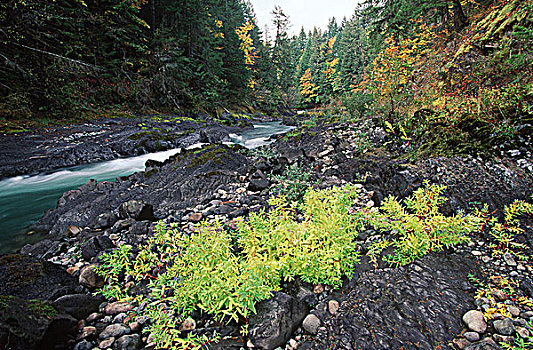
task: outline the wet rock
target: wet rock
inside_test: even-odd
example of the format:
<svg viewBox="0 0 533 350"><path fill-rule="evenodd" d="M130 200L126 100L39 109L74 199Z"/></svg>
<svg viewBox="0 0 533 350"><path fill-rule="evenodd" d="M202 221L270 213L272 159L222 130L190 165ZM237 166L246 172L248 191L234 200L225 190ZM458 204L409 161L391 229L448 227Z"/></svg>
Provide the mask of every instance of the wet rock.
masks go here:
<svg viewBox="0 0 533 350"><path fill-rule="evenodd" d="M317 316L313 314L308 314L305 318L302 324L303 329L307 332L311 334L316 335L318 331L318 329L320 325L320 320Z"/></svg>
<svg viewBox="0 0 533 350"><path fill-rule="evenodd" d="M79 280L79 284L91 290L95 290L94 289L103 287L104 281L102 277L95 273L95 265L85 265L80 271Z"/></svg>
<svg viewBox="0 0 533 350"><path fill-rule="evenodd" d="M126 302L112 302L114 303L107 304L104 309L106 314L109 315L117 315L121 313L126 313L132 310L133 306L130 304Z"/></svg>
<svg viewBox="0 0 533 350"><path fill-rule="evenodd" d="M218 143L227 141L231 141L229 135L226 131L216 127L210 127L208 128L202 129L200 132L200 142L203 143Z"/></svg>
<svg viewBox="0 0 533 350"><path fill-rule="evenodd" d="M77 322L72 316L62 313L49 303L36 300L27 301L13 296L0 296L0 343L3 348L13 350L45 349L64 348L68 340L74 336L77 328Z"/></svg>
<svg viewBox="0 0 533 350"><path fill-rule="evenodd" d="M124 203L120 206L118 210L120 218L124 219L129 218L136 219L134 220L140 221L147 220L151 221L155 221L153 210L153 205L149 204L142 201L135 200L131 200Z"/></svg>
<svg viewBox="0 0 533 350"><path fill-rule="evenodd" d="M464 256L448 253L429 255L410 265L398 269L372 270L359 273L357 277L351 280L343 297L343 306L335 315L325 319L315 340L305 343L308 348L320 350L330 348L331 344L342 344L343 348L382 350L405 348L433 349L439 347L446 348L449 341L463 330L461 316L471 308L471 296L467 290L469 285L468 275L479 273L475 263Z"/></svg>
<svg viewBox="0 0 533 350"><path fill-rule="evenodd" d="M191 215L190 213L188 220L191 222L195 223L199 223L203 218L203 214L201 213L192 213Z"/></svg>
<svg viewBox="0 0 533 350"><path fill-rule="evenodd" d="M467 340L471 342L475 342L481 339L479 333L475 332L465 332L463 335Z"/></svg>
<svg viewBox="0 0 533 350"><path fill-rule="evenodd" d="M57 240L46 239L46 240L41 241L34 244L27 244L21 249L20 253L24 255L28 255L36 258L46 260L51 257L58 255L63 249L64 243Z"/></svg>
<svg viewBox="0 0 533 350"><path fill-rule="evenodd" d="M150 221L137 221L131 225L129 229L129 233L135 235L146 235L149 231L151 223Z"/></svg>
<svg viewBox="0 0 533 350"><path fill-rule="evenodd" d="M0 255L0 295L12 295L27 300L35 299L44 300L54 300L66 294L74 294L79 291L79 287L76 282L76 279L66 272L63 268L51 263L38 260L32 257L18 254Z"/></svg>
<svg viewBox="0 0 533 350"><path fill-rule="evenodd" d="M277 291L271 299L261 302L256 307L258 314L250 317L249 330L249 337L254 346L261 349L273 349L287 342L292 334L300 324L307 313L307 308L305 304L290 296Z"/></svg>
<svg viewBox="0 0 533 350"><path fill-rule="evenodd" d="M328 303L328 311L329 311L331 315L335 315L340 307L339 302L335 300L329 300Z"/></svg>
<svg viewBox="0 0 533 350"><path fill-rule="evenodd" d="M89 238L86 242L81 245L81 250L82 256L85 261L91 261L91 259L97 256L101 252L103 252L114 247L113 243L109 237L101 235Z"/></svg>
<svg viewBox="0 0 533 350"><path fill-rule="evenodd" d="M475 310L470 310L462 317L463 321L467 326L470 329L475 332L481 333L485 332L487 328L487 324L484 320L483 313L479 311Z"/></svg>
<svg viewBox="0 0 533 350"><path fill-rule="evenodd" d="M142 344L140 335L136 334L132 334L134 335L125 335L116 340L115 346L115 350L136 350L140 349Z"/></svg>
<svg viewBox="0 0 533 350"><path fill-rule="evenodd" d="M115 338L125 335L130 333L130 329L128 326L121 324L112 324L108 326L100 333L99 338L103 340L103 339L107 339L112 337Z"/></svg>
<svg viewBox="0 0 533 350"><path fill-rule="evenodd" d="M494 321L493 325L495 329L499 334L506 335L510 335L514 334L516 330L512 320L506 318L502 320L498 320Z"/></svg>
<svg viewBox="0 0 533 350"><path fill-rule="evenodd" d="M101 298L86 294L72 294L70 295L66 295L59 298L54 301L54 305L55 305L63 309L75 318L79 320L86 318L93 313L98 311L99 306L102 302L102 298Z"/></svg>

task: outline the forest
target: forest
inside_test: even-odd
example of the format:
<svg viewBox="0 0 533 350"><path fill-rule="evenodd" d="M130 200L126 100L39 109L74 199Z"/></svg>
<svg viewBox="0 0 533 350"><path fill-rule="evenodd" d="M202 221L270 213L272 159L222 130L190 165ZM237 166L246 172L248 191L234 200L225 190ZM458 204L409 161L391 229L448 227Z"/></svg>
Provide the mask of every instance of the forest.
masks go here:
<svg viewBox="0 0 533 350"><path fill-rule="evenodd" d="M245 0L207 1L171 0L9 0L0 4L0 120L3 132L21 130L31 125L117 113L205 113L213 115L228 112L287 114L299 109L318 108L332 114L343 114L358 117L367 115L378 116L391 132L406 140L439 131L446 134L446 148L462 149L465 139L474 140L477 147L489 140L503 141L531 134L533 58L533 3L529 0L429 0L367 0L359 4L355 12L340 20L332 18L326 29L301 30L298 35L290 35L290 19L279 6L273 9L273 22L266 25L267 30L259 29L252 4Z"/></svg>
<svg viewBox="0 0 533 350"><path fill-rule="evenodd" d="M250 0L1 0L0 15L0 349L146 349L254 349L275 350L388 349L525 350L533 347L533 0L358 0L355 10L321 28L295 28L283 7L273 6L271 23L259 23Z"/></svg>

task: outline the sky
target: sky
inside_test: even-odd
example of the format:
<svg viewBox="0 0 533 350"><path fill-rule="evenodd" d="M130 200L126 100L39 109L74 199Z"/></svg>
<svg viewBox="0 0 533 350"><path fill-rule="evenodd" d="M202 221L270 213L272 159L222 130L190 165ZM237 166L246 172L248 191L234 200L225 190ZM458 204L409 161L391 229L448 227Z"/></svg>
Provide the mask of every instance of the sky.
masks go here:
<svg viewBox="0 0 533 350"><path fill-rule="evenodd" d="M289 29L289 33L298 34L303 26L307 32L315 26L325 29L331 17L335 17L339 24L344 17L350 18L354 12L358 0L250 0L256 13L259 27L264 30L266 23L271 29L271 13L275 5L279 5L289 18L292 25Z"/></svg>

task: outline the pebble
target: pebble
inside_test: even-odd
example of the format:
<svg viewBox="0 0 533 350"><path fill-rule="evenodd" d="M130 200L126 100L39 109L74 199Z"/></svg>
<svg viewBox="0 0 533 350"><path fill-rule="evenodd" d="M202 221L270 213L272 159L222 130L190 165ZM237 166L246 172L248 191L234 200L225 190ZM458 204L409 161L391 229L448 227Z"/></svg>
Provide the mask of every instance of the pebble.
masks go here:
<svg viewBox="0 0 533 350"><path fill-rule="evenodd" d="M302 324L303 329L309 333L315 335L317 334L319 326L320 326L320 321L316 315L312 314L308 314L304 320Z"/></svg>
<svg viewBox="0 0 533 350"><path fill-rule="evenodd" d="M107 304L104 309L106 314L109 315L115 315L123 313L125 313L132 310L133 306L126 302L112 302L114 303Z"/></svg>
<svg viewBox="0 0 533 350"><path fill-rule="evenodd" d="M471 255L477 256L481 256L482 254L482 252L475 250L474 249L471 253L473 254Z"/></svg>
<svg viewBox="0 0 533 350"><path fill-rule="evenodd" d="M464 338L471 342L479 341L480 337L479 333L475 332L467 332L463 334Z"/></svg>
<svg viewBox="0 0 533 350"><path fill-rule="evenodd" d="M111 324L105 328L99 336L100 339L105 339L113 337L119 337L130 333L130 329L128 326L121 324Z"/></svg>
<svg viewBox="0 0 533 350"><path fill-rule="evenodd" d="M111 347L115 340L114 336L109 338L104 340L100 342L98 347L101 349L106 349L110 347Z"/></svg>
<svg viewBox="0 0 533 350"><path fill-rule="evenodd" d="M505 253L503 256L504 260L507 265L512 266L512 267L517 266L517 264L512 254L510 253Z"/></svg>
<svg viewBox="0 0 533 350"><path fill-rule="evenodd" d="M77 339L79 340L95 336L96 334L96 328L91 326L85 326L87 327L83 327L82 332L78 335Z"/></svg>
<svg viewBox="0 0 533 350"><path fill-rule="evenodd" d="M508 305L507 308L509 312L510 312L513 317L516 317L520 315L520 309L517 307L513 305Z"/></svg>
<svg viewBox="0 0 533 350"><path fill-rule="evenodd" d="M461 338L455 338L453 342L458 349L461 350L465 349L467 346L471 344L467 339Z"/></svg>
<svg viewBox="0 0 533 350"><path fill-rule="evenodd" d="M516 330L514 325L511 319L507 318L506 318L502 320L498 320L494 321L493 325L495 329L499 334L506 335L510 335L514 334Z"/></svg>
<svg viewBox="0 0 533 350"><path fill-rule="evenodd" d="M324 288L322 284L318 284L314 286L313 291L316 294L320 294L324 292Z"/></svg>
<svg viewBox="0 0 533 350"><path fill-rule="evenodd" d="M201 221L203 217L203 214L201 213L193 213L189 215L188 221L195 223L197 223Z"/></svg>
<svg viewBox="0 0 533 350"><path fill-rule="evenodd" d="M329 311L331 315L335 315L340 307L339 302L336 300L330 300L328 303L328 311Z"/></svg>
<svg viewBox="0 0 533 350"><path fill-rule="evenodd" d="M179 328L180 331L186 330L184 331L192 330L196 329L196 324L195 320L189 317L183 322Z"/></svg>
<svg viewBox="0 0 533 350"><path fill-rule="evenodd" d="M469 329L478 333L483 333L487 330L487 325L484 320L483 315L484 314L479 311L475 310L469 310L463 317L463 322L466 324Z"/></svg>
<svg viewBox="0 0 533 350"><path fill-rule="evenodd" d="M289 343L289 347L294 350L295 349L297 349L299 344L298 343L295 339L290 339Z"/></svg>
<svg viewBox="0 0 533 350"><path fill-rule="evenodd" d="M518 327L516 331L517 331L518 335L522 338L526 338L530 337L531 334L529 330L525 328L521 327Z"/></svg>
<svg viewBox="0 0 533 350"><path fill-rule="evenodd" d="M486 256L482 256L482 258L481 258L484 263L487 263L491 261L492 259L490 257Z"/></svg>

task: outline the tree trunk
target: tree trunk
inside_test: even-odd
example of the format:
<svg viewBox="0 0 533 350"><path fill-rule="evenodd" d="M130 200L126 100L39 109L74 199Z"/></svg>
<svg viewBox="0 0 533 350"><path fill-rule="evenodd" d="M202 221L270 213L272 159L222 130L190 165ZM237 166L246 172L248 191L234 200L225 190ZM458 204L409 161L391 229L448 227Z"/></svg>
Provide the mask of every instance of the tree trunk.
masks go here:
<svg viewBox="0 0 533 350"><path fill-rule="evenodd" d="M453 5L454 18L454 26L456 30L460 30L464 28L468 23L468 20L464 12L461 4L461 0L451 0Z"/></svg>

